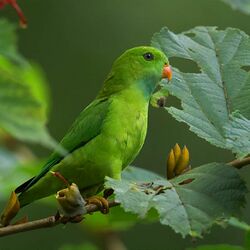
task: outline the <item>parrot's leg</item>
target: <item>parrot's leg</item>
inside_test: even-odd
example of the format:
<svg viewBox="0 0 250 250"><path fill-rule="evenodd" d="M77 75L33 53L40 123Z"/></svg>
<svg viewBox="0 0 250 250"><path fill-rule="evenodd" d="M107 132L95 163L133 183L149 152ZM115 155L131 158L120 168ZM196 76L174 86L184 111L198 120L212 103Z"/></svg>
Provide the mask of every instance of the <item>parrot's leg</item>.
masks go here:
<svg viewBox="0 0 250 250"><path fill-rule="evenodd" d="M93 204L97 206L103 214L107 214L109 211L109 204L107 199L101 196L93 196L86 199L87 204Z"/></svg>

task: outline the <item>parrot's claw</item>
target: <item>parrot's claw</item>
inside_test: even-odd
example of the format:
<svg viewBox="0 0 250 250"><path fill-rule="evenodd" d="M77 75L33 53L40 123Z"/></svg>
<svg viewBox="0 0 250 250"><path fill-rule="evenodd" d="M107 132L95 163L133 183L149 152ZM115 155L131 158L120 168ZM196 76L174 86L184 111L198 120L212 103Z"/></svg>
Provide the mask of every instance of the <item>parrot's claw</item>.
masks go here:
<svg viewBox="0 0 250 250"><path fill-rule="evenodd" d="M72 223L79 223L83 220L83 216L79 215L72 217L70 217L64 216L60 218L61 223L66 224L69 222Z"/></svg>
<svg viewBox="0 0 250 250"><path fill-rule="evenodd" d="M70 222L71 223L79 223L85 218L81 215L77 215L73 217L68 216L64 216L60 215L60 213L58 210L56 214L54 217L55 217L55 221L59 221L59 219L62 224L66 224Z"/></svg>
<svg viewBox="0 0 250 250"><path fill-rule="evenodd" d="M109 204L107 199L103 197L99 196L93 196L91 197L86 199L87 204L92 204L96 205L103 214L107 214L109 211Z"/></svg>
<svg viewBox="0 0 250 250"><path fill-rule="evenodd" d="M106 199L111 196L114 192L115 191L111 188L107 188L109 189L105 189L103 195L104 198Z"/></svg>

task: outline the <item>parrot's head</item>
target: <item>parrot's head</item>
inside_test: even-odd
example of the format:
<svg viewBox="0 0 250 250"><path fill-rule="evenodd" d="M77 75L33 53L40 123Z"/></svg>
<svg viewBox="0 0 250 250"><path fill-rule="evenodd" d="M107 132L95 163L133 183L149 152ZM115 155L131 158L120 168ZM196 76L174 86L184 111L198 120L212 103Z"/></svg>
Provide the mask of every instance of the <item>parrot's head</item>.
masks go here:
<svg viewBox="0 0 250 250"><path fill-rule="evenodd" d="M140 88L149 95L151 95L155 89L158 83L164 78L171 81L172 75L172 71L168 59L165 54L161 51L153 47L145 46L141 46L139 47L132 48L124 52L121 56L117 58L112 67L111 71L106 80L104 86L104 91L110 92L114 92L119 91L128 87L132 85Z"/></svg>

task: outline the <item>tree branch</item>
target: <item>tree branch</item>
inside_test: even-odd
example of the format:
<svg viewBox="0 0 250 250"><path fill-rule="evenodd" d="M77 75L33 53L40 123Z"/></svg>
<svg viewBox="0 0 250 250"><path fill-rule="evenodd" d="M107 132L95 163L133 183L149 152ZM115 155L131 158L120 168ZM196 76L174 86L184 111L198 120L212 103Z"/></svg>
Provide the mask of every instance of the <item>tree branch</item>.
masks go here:
<svg viewBox="0 0 250 250"><path fill-rule="evenodd" d="M59 224L64 224L68 222L70 222L70 220L65 220L65 217L49 216L49 217L20 224L16 225L11 225L4 227L0 228L0 237L1 237L22 232L34 230L38 229L43 228L53 227ZM239 169L247 165L250 165L250 157L247 157L243 159L237 159L232 161L228 163L227 164ZM81 215L81 219L82 217L83 219L84 215L99 211L99 209L96 205L90 204L85 206L86 210L86 212ZM109 207L113 207L119 205L119 203L118 203L113 200L109 202Z"/></svg>
<svg viewBox="0 0 250 250"><path fill-rule="evenodd" d="M230 165L238 169L242 169L241 168L250 164L250 157L245 157L247 158L232 160L234 161L229 162L228 165Z"/></svg>
<svg viewBox="0 0 250 250"><path fill-rule="evenodd" d="M62 217L57 218L57 216L49 216L49 217L37 220L24 223L16 225L11 225L4 227L0 228L0 237L1 237L22 232L34 230L38 229L43 228L53 227L61 223L65 224L65 219L66 218ZM99 211L99 209L96 205L90 204L91 205L86 205L86 213L82 214L82 219L84 215ZM109 201L109 207L113 207L118 205L120 204L114 201Z"/></svg>

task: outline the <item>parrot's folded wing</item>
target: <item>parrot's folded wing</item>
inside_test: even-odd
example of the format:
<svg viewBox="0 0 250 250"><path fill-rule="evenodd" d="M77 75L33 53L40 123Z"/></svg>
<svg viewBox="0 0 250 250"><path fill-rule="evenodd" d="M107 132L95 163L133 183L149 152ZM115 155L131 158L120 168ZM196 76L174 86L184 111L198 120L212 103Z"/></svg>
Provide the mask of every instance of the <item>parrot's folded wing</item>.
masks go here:
<svg viewBox="0 0 250 250"><path fill-rule="evenodd" d="M68 154L72 153L75 150L83 146L100 134L102 126L110 106L110 99L105 97L106 98L97 99L84 109L80 114L60 143L63 148L67 150ZM38 175L32 178L16 188L15 192L20 193L25 191L33 185L50 170L53 166L61 161L65 157L54 151L51 156Z"/></svg>

